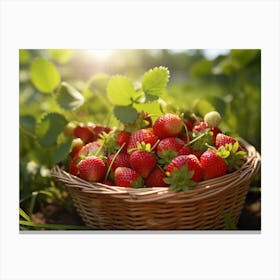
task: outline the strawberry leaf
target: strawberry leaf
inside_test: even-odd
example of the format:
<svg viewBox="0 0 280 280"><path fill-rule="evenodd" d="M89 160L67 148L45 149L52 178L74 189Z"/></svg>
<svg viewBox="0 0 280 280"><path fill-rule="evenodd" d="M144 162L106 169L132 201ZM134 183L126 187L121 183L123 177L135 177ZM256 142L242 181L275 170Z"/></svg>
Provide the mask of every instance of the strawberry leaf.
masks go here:
<svg viewBox="0 0 280 280"><path fill-rule="evenodd" d="M83 95L79 92L73 87L67 83L62 81L57 98L57 101L60 106L64 109L69 110L75 110L80 107L84 103L84 99Z"/></svg>
<svg viewBox="0 0 280 280"><path fill-rule="evenodd" d="M55 88L59 85L61 78L59 73L57 69L54 64L43 58L35 58L32 63L31 66L30 70L31 80L34 86L41 92L45 93L49 93L53 92Z"/></svg>
<svg viewBox="0 0 280 280"><path fill-rule="evenodd" d="M133 84L127 77L118 75L114 76L109 80L107 88L107 95L109 99L113 105L117 105L124 106L132 104L134 99L135 99L139 96L138 95L134 88Z"/></svg>
<svg viewBox="0 0 280 280"><path fill-rule="evenodd" d="M38 140L41 145L46 147L50 146L56 142L57 140L58 135L63 131L68 122L63 115L62 115L58 113L49 113L42 118L37 125L36 129L36 133L38 137Z"/></svg>
<svg viewBox="0 0 280 280"><path fill-rule="evenodd" d="M146 98L149 102L153 101L154 98L151 96L160 96L165 88L169 80L169 71L167 68L160 66L162 67L156 67L152 69L145 73L142 79L142 88L145 94L146 94Z"/></svg>
<svg viewBox="0 0 280 280"><path fill-rule="evenodd" d="M134 107L130 106L115 106L113 110L115 116L120 122L125 123L133 123L136 121L137 117L137 111Z"/></svg>
<svg viewBox="0 0 280 280"><path fill-rule="evenodd" d="M53 159L54 163L57 163L65 159L71 150L72 143L72 139L71 138L67 138L65 142L60 143L57 147L54 153Z"/></svg>

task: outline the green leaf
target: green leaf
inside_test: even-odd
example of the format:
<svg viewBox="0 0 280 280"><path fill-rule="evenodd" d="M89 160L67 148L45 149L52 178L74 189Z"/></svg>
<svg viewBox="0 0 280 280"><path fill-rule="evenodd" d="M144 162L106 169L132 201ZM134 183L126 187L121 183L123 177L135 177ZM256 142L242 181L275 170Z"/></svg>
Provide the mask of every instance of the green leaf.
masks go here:
<svg viewBox="0 0 280 280"><path fill-rule="evenodd" d="M67 83L66 82L62 82L58 93L57 100L58 104L63 108L67 110L75 110L84 104L84 98L82 94L73 87Z"/></svg>
<svg viewBox="0 0 280 280"><path fill-rule="evenodd" d="M31 115L22 115L24 116L20 116L20 126L27 130L31 132L34 132L35 130L36 122L35 118Z"/></svg>
<svg viewBox="0 0 280 280"><path fill-rule="evenodd" d="M169 80L169 70L165 67L159 66L161 67L156 67L152 69L145 73L142 79L142 88L145 93L146 94L151 95L160 96L165 88Z"/></svg>
<svg viewBox="0 0 280 280"><path fill-rule="evenodd" d="M61 79L58 71L54 64L43 58L37 58L32 61L30 72L31 70L31 80L35 87L40 91L44 93L49 93L53 92L55 88L59 85Z"/></svg>
<svg viewBox="0 0 280 280"><path fill-rule="evenodd" d="M59 134L63 131L65 127L68 122L63 115L62 115L58 113L52 113L45 115L37 125L36 129L36 133L38 137L39 143L43 146L47 147L50 146L55 143Z"/></svg>
<svg viewBox="0 0 280 280"><path fill-rule="evenodd" d="M24 49L20 49L19 52L19 57L20 65L21 65L25 64L29 62L32 56L31 55L29 51L29 50Z"/></svg>
<svg viewBox="0 0 280 280"><path fill-rule="evenodd" d="M134 107L130 106L115 106L113 111L115 116L120 122L125 123L132 123L136 121L137 117L137 111Z"/></svg>
<svg viewBox="0 0 280 280"><path fill-rule="evenodd" d="M58 162L62 161L67 158L67 156L71 150L72 143L72 139L71 138L67 138L66 141L59 144L54 153L53 159L54 163L58 163Z"/></svg>
<svg viewBox="0 0 280 280"><path fill-rule="evenodd" d="M134 88L133 84L127 77L118 75L111 78L108 84L107 89L107 93L109 100L113 103L111 104L117 105L124 106L132 104L133 100L136 96L137 94Z"/></svg>

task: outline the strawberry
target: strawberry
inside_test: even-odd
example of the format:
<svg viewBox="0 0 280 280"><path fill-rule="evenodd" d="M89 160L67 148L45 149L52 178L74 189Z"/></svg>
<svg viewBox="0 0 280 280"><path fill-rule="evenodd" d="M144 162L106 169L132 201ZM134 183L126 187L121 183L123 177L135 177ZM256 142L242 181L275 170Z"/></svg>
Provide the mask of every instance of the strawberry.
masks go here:
<svg viewBox="0 0 280 280"><path fill-rule="evenodd" d="M85 124L87 125L81 124L77 125L75 129L74 130L74 136L77 138L81 138L85 144L95 141L99 138L100 133L103 132L109 133L111 129L105 126L97 125L91 123Z"/></svg>
<svg viewBox="0 0 280 280"><path fill-rule="evenodd" d="M201 165L198 159L195 155L192 154L188 155L184 155L178 156L172 160L168 166L167 165L166 172L169 172L167 173L172 174L175 168L176 169L180 170L183 166L186 166L188 171L193 171L193 174L191 178L193 181L198 182L202 180L203 171L201 167Z"/></svg>
<svg viewBox="0 0 280 280"><path fill-rule="evenodd" d="M144 150L135 150L130 154L129 159L130 164L133 169L144 178L146 178L156 165L156 158L154 154Z"/></svg>
<svg viewBox="0 0 280 280"><path fill-rule="evenodd" d="M207 129L210 129L210 127L207 123L202 121L203 122L196 122L194 126L193 127L192 131L195 132L199 132L203 131Z"/></svg>
<svg viewBox="0 0 280 280"><path fill-rule="evenodd" d="M204 122L208 124L210 128L218 127L221 121L221 115L216 111L212 111L205 114L204 118Z"/></svg>
<svg viewBox="0 0 280 280"><path fill-rule="evenodd" d="M233 144L238 140L230 136L226 135L222 133L218 133L216 136L216 140L215 144L216 148L219 148L221 146L225 146L225 145L230 143ZM242 150L242 149L239 145L238 150L238 151Z"/></svg>
<svg viewBox="0 0 280 280"><path fill-rule="evenodd" d="M156 120L153 126L154 134L158 136L161 139L169 137L173 137L178 136L181 131L183 127L183 123L179 116L172 114L167 113L161 116L157 119Z"/></svg>
<svg viewBox="0 0 280 280"><path fill-rule="evenodd" d="M222 133L221 129L217 128L219 127L213 127L215 128L211 128L211 132L213 133L212 138L213 143L217 142L216 141L216 138L217 134Z"/></svg>
<svg viewBox="0 0 280 280"><path fill-rule="evenodd" d="M191 154L189 155L184 155L178 156L172 160L168 166L167 165L166 172L167 178L163 178L164 182L170 185L170 188L176 191L181 191L179 190L188 191L189 186L194 186L198 182L202 180L203 172L199 161L196 156Z"/></svg>
<svg viewBox="0 0 280 280"><path fill-rule="evenodd" d="M137 143L141 143L143 142L146 144L150 144L152 148L156 143L158 139L158 137L154 134L152 129L151 128L147 128L145 129L141 129L134 132L132 134L130 138L127 150L128 151L137 147Z"/></svg>
<svg viewBox="0 0 280 280"><path fill-rule="evenodd" d="M131 133L126 131L120 131L117 135L115 142L115 144L117 144L120 148L125 142L124 148L123 146L122 152L124 152L124 154L127 150L127 146L128 146L131 135Z"/></svg>
<svg viewBox="0 0 280 280"><path fill-rule="evenodd" d="M100 180L105 176L106 172L106 168L105 164L103 160L95 156L91 156L84 159L82 159L78 165L78 169L79 175L82 179L93 182L99 181Z"/></svg>
<svg viewBox="0 0 280 280"><path fill-rule="evenodd" d="M179 155L188 155L192 153L192 152L189 146L185 145L179 150L178 156Z"/></svg>
<svg viewBox="0 0 280 280"><path fill-rule="evenodd" d="M72 159L70 163L69 169L69 173L73 175L78 176L78 166L77 166L80 160L80 157L76 154Z"/></svg>
<svg viewBox="0 0 280 280"><path fill-rule="evenodd" d="M78 154L80 158L84 158L89 156L96 155L98 152L98 155L102 155L104 154L102 150L101 145L99 142L95 141L87 144L81 148Z"/></svg>
<svg viewBox="0 0 280 280"><path fill-rule="evenodd" d="M81 124L78 124L74 130L74 136L77 138L81 138L84 143L86 144L92 141L93 141L93 134L91 130L85 125Z"/></svg>
<svg viewBox="0 0 280 280"><path fill-rule="evenodd" d="M214 151L211 149L209 149L203 153L200 158L200 162L203 170L203 177L205 180L214 178L222 176L226 174L227 172L227 165L225 161Z"/></svg>
<svg viewBox="0 0 280 280"><path fill-rule="evenodd" d="M72 140L72 148L70 154L70 155L73 159L79 152L84 145L84 141L83 143L82 139L78 138L76 138Z"/></svg>
<svg viewBox="0 0 280 280"><path fill-rule="evenodd" d="M179 154L180 151L183 147L185 143L184 142L184 141L179 138L173 137L169 137L161 140L158 144L156 148L156 152L157 154L161 159L161 163L166 164L168 163Z"/></svg>
<svg viewBox="0 0 280 280"><path fill-rule="evenodd" d="M108 166L110 166L112 162L112 164L111 168L113 171L118 167L131 167L130 164L129 159L129 155L125 153L121 153L116 156L115 154L112 154L108 157L107 162ZM113 158L115 157L115 159ZM113 160L114 159L114 162Z"/></svg>
<svg viewBox="0 0 280 280"><path fill-rule="evenodd" d="M114 173L115 183L117 186L126 187L133 187L138 188L143 186L143 180L139 174L134 170L130 168L126 167L118 167L115 171Z"/></svg>
<svg viewBox="0 0 280 280"><path fill-rule="evenodd" d="M160 168L157 166L156 166L149 175L146 180L146 186L149 187L166 187L168 186L163 180L166 176L164 171Z"/></svg>

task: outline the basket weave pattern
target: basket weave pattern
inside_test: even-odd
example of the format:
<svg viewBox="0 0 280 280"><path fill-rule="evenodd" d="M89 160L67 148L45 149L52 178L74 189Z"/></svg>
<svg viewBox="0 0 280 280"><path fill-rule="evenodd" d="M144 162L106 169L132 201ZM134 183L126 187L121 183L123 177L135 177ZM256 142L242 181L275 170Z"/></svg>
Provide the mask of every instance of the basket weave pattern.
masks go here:
<svg viewBox="0 0 280 280"><path fill-rule="evenodd" d="M56 181L64 184L67 188L73 200L73 202L79 214L87 226L93 229L112 230L216 230L225 229L226 223L224 215L228 214L234 223L238 222L248 190L251 181L259 169L260 163L260 156L253 146L241 139L240 144L244 147L248 154L245 162L239 170L221 177L201 182L187 192L176 192L166 187L148 188L134 189L88 182L70 174L58 166L55 166L52 170L52 175Z"/></svg>

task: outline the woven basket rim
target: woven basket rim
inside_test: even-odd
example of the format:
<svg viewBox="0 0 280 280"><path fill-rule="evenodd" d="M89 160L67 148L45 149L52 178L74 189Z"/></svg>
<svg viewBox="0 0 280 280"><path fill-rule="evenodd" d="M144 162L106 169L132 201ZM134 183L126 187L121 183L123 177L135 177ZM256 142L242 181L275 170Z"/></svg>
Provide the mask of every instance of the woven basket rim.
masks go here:
<svg viewBox="0 0 280 280"><path fill-rule="evenodd" d="M80 188L82 192L117 196L125 198L128 201L138 201L140 202L157 200L180 195L180 197L191 197L208 195L221 192L226 188L232 187L238 183L251 180L257 172L260 166L260 154L256 151L255 147L251 145L240 137L238 140L241 146L247 151L247 155L245 163L237 170L231 173L213 179L201 181L187 192L180 191L180 192L172 190L168 187L155 187L133 188L105 185L101 183L94 183L82 179L69 173L57 165L52 168L51 173L52 177L58 181L63 183L68 187Z"/></svg>

